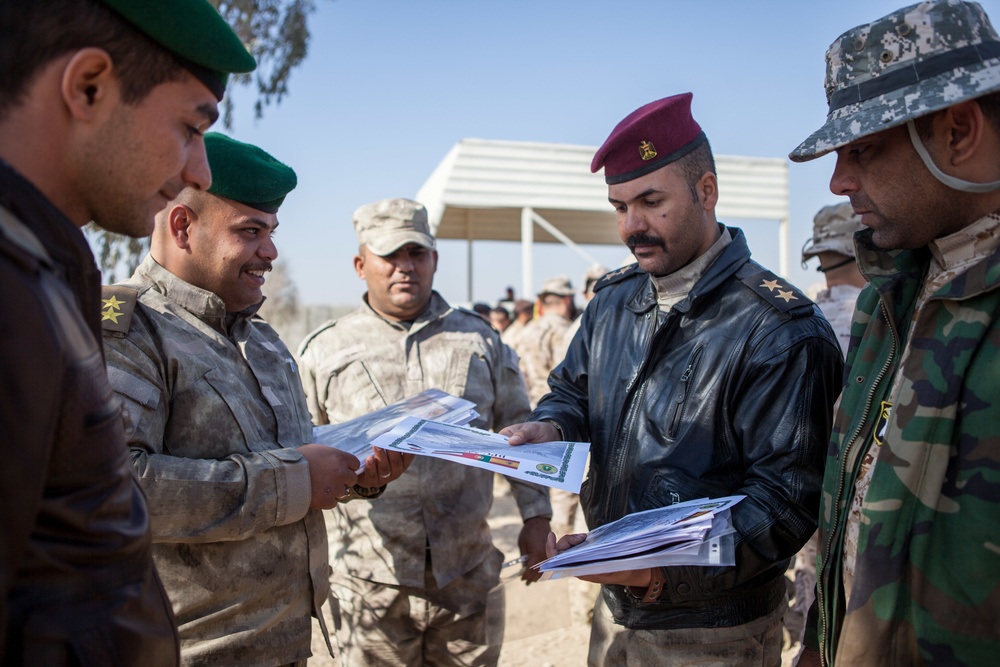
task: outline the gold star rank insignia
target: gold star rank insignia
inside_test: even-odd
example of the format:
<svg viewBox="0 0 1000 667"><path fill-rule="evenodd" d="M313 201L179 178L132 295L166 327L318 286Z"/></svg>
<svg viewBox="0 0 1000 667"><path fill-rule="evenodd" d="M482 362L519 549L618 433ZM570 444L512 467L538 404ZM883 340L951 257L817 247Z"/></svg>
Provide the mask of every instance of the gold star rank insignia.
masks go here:
<svg viewBox="0 0 1000 667"><path fill-rule="evenodd" d="M777 280L764 280L760 287L765 288L772 292L776 289L780 290L781 286Z"/></svg>
<svg viewBox="0 0 1000 667"><path fill-rule="evenodd" d="M122 286L103 286L101 297L101 327L106 332L114 332L118 334L126 334L129 329L137 298L137 291L133 288Z"/></svg>
<svg viewBox="0 0 1000 667"><path fill-rule="evenodd" d="M776 298L782 298L787 304L791 300L797 300L797 298L792 291L786 291L779 289Z"/></svg>
<svg viewBox="0 0 1000 667"><path fill-rule="evenodd" d="M809 299L794 287L770 271L765 270L758 273L747 276L741 279L744 284L753 290L772 307L782 312L790 312L805 307L811 303Z"/></svg>
<svg viewBox="0 0 1000 667"><path fill-rule="evenodd" d="M102 299L102 303L104 304L105 308L116 310L120 309L125 302L113 295L107 299Z"/></svg>
<svg viewBox="0 0 1000 667"><path fill-rule="evenodd" d="M640 156L643 161L647 161L656 157L657 153L652 142L646 141L642 141L639 145Z"/></svg>

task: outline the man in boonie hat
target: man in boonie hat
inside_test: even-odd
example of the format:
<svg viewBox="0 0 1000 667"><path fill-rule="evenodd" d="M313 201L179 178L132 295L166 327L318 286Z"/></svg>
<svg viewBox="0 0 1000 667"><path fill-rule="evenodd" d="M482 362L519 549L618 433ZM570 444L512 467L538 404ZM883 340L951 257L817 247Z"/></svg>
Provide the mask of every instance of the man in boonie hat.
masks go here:
<svg viewBox="0 0 1000 667"><path fill-rule="evenodd" d="M814 217L812 237L804 243L801 262L804 269L809 260L815 257L820 261L816 269L824 276L825 287L816 294L814 300L832 326L845 356L849 347L851 323L858 295L866 283L857 266L855 258L854 234L864 229L859 216L853 212L852 205L848 202L822 207Z"/></svg>
<svg viewBox="0 0 1000 667"><path fill-rule="evenodd" d="M176 614L185 664L291 664L310 656L311 616L318 615L328 593L326 540L321 511L361 495L374 495L391 477L393 463L402 472L401 455L384 452L368 460L362 477L355 473L360 463L353 455L313 442L311 422L294 359L273 329L255 314L263 301L261 287L278 254L272 236L278 226L278 209L297 181L294 171L258 147L210 132L204 140L214 179L208 191L188 187L159 214L149 253L129 281L103 289L102 327L111 382L123 405L127 438L136 472L151 509L155 560Z"/></svg>
<svg viewBox="0 0 1000 667"><path fill-rule="evenodd" d="M0 314L5 355L0 371L0 388L6 408L0 412L4 463L0 478L0 507L4 508L0 570L4 572L0 617L0 664L111 664L173 665L179 660L174 622L152 562L148 512L128 458L115 398L109 386L100 347L99 273L80 227L91 221L111 232L144 237L152 231L154 214L185 186L208 188L211 178L200 134L215 120L227 73L252 71L256 63L216 10L206 0L5 0L0 3L0 274L5 289Z"/></svg>
<svg viewBox="0 0 1000 667"><path fill-rule="evenodd" d="M866 283L856 265L853 235L864 227L848 202L822 207L814 217L812 237L803 245L801 262L803 269L812 257L820 259L816 270L823 274L825 286L816 293L814 300L830 323L844 354L848 351L852 320L858 296ZM785 618L785 626L795 644L801 645L807 614L815 598L817 537L815 533L795 558L794 571L794 597Z"/></svg>
<svg viewBox="0 0 1000 667"><path fill-rule="evenodd" d="M531 413L532 422L503 429L510 443L586 440L592 443L590 471L580 498L590 529L638 512L698 498L741 494L747 497L732 508L734 559L717 567L648 567L585 578L603 585L593 616L589 665L682 665L711 661L731 665L779 665L786 591L784 573L791 558L814 531L822 458L843 365L833 333L813 303L786 281L752 261L743 232L720 224L714 214L720 191L706 134L691 115L691 93L655 100L626 116L597 151L591 169L603 169L621 238L638 262L609 273L598 281L580 327L563 360L548 377L550 391ZM584 536L573 533L546 545L550 555L579 543Z"/></svg>
<svg viewBox="0 0 1000 667"><path fill-rule="evenodd" d="M493 496L493 473L428 457L417 457L408 471L374 503L350 503L327 513L334 594L339 601L338 637L343 665L496 665L503 629L503 591L498 586L502 556L492 545L487 519ZM473 311L450 306L432 287L438 256L424 205L397 197L360 206L352 217L359 244L353 267L368 288L358 311L323 325L307 337L298 351L309 408L316 424L341 423L429 389L438 389L474 402L479 415L471 425L490 430L525 418L530 408L516 358L489 322ZM542 560L551 512L546 488L510 479L511 489L524 522L518 545L527 559L522 578L533 582L540 575L529 566Z"/></svg>
<svg viewBox="0 0 1000 667"><path fill-rule="evenodd" d="M981 620L1000 616L1000 558L990 545L1000 528L1000 484L995 473L1000 457L1000 429L995 406L1000 400L996 360L1000 352L1000 214L1000 40L980 4L940 0L912 5L842 34L827 51L826 90L830 108L826 123L790 154L798 162L837 151L831 191L848 197L867 229L855 236L858 265L870 284L858 298L845 388L835 420L822 497L818 567L818 636L806 638L826 664L991 664L1000 652L1000 631Z"/></svg>

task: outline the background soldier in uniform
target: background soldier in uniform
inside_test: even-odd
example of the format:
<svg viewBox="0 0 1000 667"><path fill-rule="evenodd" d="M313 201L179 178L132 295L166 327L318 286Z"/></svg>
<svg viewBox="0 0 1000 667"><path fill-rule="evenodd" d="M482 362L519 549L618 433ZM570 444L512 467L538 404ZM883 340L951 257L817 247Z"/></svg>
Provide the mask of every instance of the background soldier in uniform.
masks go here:
<svg viewBox="0 0 1000 667"><path fill-rule="evenodd" d="M863 228L859 217L854 212L849 202L824 207L815 215L813 236L803 248L802 257L803 268L811 257L819 257L819 270L823 275L826 287L817 293L815 301L832 327L845 356L849 345L851 324L858 296L866 283L856 264L853 234ZM796 556L794 564L794 596L784 622L792 644L801 643L808 611L815 598L815 563L818 537L815 533Z"/></svg>
<svg viewBox="0 0 1000 667"><path fill-rule="evenodd" d="M996 547L1000 524L1000 426L996 407L1000 400L1000 127L1000 40L981 7L973 2L933 1L907 7L842 34L827 50L826 92L830 108L826 123L791 153L790 158L802 162L836 150L837 160L830 186L835 195L847 196L867 229L855 237L859 265L869 283L858 299L848 356L847 381L835 420L822 497L818 567L818 641L826 665L994 664L1000 651L1000 549Z"/></svg>
<svg viewBox="0 0 1000 667"><path fill-rule="evenodd" d="M99 274L80 227L92 220L107 230L134 236L148 236L163 201L186 186L207 187L211 178L200 135L215 120L228 73L251 71L256 63L215 10L205 0L175 0L153 3L130 0L5 0L0 3L0 301L0 397L0 445L3 461L0 471L0 663L7 665L171 665L177 662L177 639L167 598L154 571L146 504L130 466L116 401L110 388L99 341ZM181 14L185 20L164 21Z"/></svg>
<svg viewBox="0 0 1000 667"><path fill-rule="evenodd" d="M523 299L519 299L514 302L513 308L514 314L514 319L504 331L502 336L503 342L509 346L516 352L520 354L519 350L520 338L523 333L526 326L532 319L534 315L534 304L530 301Z"/></svg>
<svg viewBox="0 0 1000 667"><path fill-rule="evenodd" d="M328 597L328 562L321 510L380 484L376 468L389 475L387 452L370 464L363 480L357 479L355 456L311 442L311 423L293 358L273 330L255 314L263 299L260 287L278 254L271 237L278 225L277 209L297 181L294 172L262 150L212 132L204 139L215 178L207 192L188 187L159 214L149 254L128 282L104 289L104 341L112 384L124 404L126 433L136 471L149 501L156 564L166 586L177 617L184 663L279 665L304 661L310 654L311 617Z"/></svg>
<svg viewBox="0 0 1000 667"><path fill-rule="evenodd" d="M850 202L823 207L814 218L814 230L812 238L805 245L802 252L803 268L809 259L817 256L820 262L816 270L823 274L826 288L819 291L814 300L832 326L845 355L849 345L851 323L857 299L866 282L857 265L855 257L854 234L864 228L858 215L854 213Z"/></svg>
<svg viewBox="0 0 1000 667"><path fill-rule="evenodd" d="M528 322L520 336L517 351L520 355L521 367L527 381L529 398L533 407L548 391L547 378L552 369L561 361L564 353L563 344L564 336L576 314L574 299L575 292L568 277L564 275L547 279L538 295L540 315Z"/></svg>
<svg viewBox="0 0 1000 667"><path fill-rule="evenodd" d="M493 473L428 457L417 457L408 472L375 503L352 503L327 514L334 571L333 583L343 616L340 657L345 665L495 665L501 647L489 639L503 624L503 607L486 604L489 591L497 586L502 554L492 546L487 519L492 499ZM522 419L528 412L528 401L515 358L493 328L474 312L451 308L432 288L437 259L424 206L407 199L389 199L360 207L353 216L360 247L353 266L369 288L358 311L321 327L304 341L299 353L309 407L317 424L340 423L433 387L473 401L480 415L471 425L487 429ZM513 480L511 486L525 524L518 542L530 565L541 560L551 512L545 489Z"/></svg>
<svg viewBox="0 0 1000 667"><path fill-rule="evenodd" d="M511 444L561 439L592 442L590 472L580 494L588 525L594 528L629 514L698 498L742 494L747 496L731 510L735 532L735 566L646 568L587 578L603 585L592 626L589 662L594 665L780 664L787 564L814 530L822 457L842 370L841 354L829 325L802 293L753 261L741 230L718 224L714 211L719 194L712 154L704 133L690 115L690 93L651 102L622 120L594 157L592 171L603 167L621 238L639 262L602 277L564 361L548 376L551 389L531 414L532 422L503 429ZM570 535L548 545L550 553L578 544L584 536Z"/></svg>

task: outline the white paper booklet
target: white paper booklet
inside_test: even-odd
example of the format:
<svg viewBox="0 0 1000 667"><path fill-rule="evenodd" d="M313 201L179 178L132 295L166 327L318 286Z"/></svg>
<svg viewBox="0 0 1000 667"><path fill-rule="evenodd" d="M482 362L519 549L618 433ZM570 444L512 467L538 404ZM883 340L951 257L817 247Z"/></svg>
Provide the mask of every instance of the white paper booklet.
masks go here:
<svg viewBox="0 0 1000 667"><path fill-rule="evenodd" d="M349 421L337 424L313 427L313 442L328 445L353 454L362 461L370 454L373 441L379 436L389 431L402 420L409 416L435 419L446 423L467 424L478 416L474 403L436 389L431 389Z"/></svg>
<svg viewBox="0 0 1000 667"><path fill-rule="evenodd" d="M509 446L506 437L485 430L424 419L409 417L399 422L391 431L375 439L376 446L401 452L434 457L496 472L506 476L578 493L581 485L591 444L562 441Z"/></svg>
<svg viewBox="0 0 1000 667"><path fill-rule="evenodd" d="M590 532L584 542L538 564L544 578L589 575L659 566L684 565L719 566L735 565L733 529L729 509L746 496L738 495L710 500L704 498L628 515L616 521L599 527Z"/></svg>

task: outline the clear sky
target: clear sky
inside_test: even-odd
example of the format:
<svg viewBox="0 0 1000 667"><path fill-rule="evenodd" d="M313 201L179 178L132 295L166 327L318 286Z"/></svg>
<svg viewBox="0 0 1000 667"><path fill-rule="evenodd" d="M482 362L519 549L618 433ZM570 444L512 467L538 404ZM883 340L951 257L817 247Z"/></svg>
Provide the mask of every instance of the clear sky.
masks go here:
<svg viewBox="0 0 1000 667"><path fill-rule="evenodd" d="M894 0L316 0L309 56L291 78L289 97L254 121L250 89L237 89L234 137L259 145L296 169L300 183L281 208L276 243L305 304L356 305L365 289L351 266L357 247L350 216L359 205L387 197L413 197L453 145L464 138L600 145L618 121L642 104L676 93L693 91L693 113L718 155L782 157L825 121L826 105L823 83L825 50L840 33L904 6ZM790 164L791 280L803 289L820 279L814 260L805 271L799 267L799 251L811 232L812 217L821 206L839 201L827 188L835 158L828 156L805 164ZM520 291L520 250L516 243L481 242L474 245L474 301L496 302L508 284ZM466 302L466 242L442 240L435 287L452 302ZM545 244L535 251L535 289L549 276L566 272L577 286L588 263L566 247ZM777 222L738 221L748 234L755 259L778 270ZM616 267L628 255L624 246L587 248L605 264ZM996 24L1000 19L1000 0L981 2Z"/></svg>

